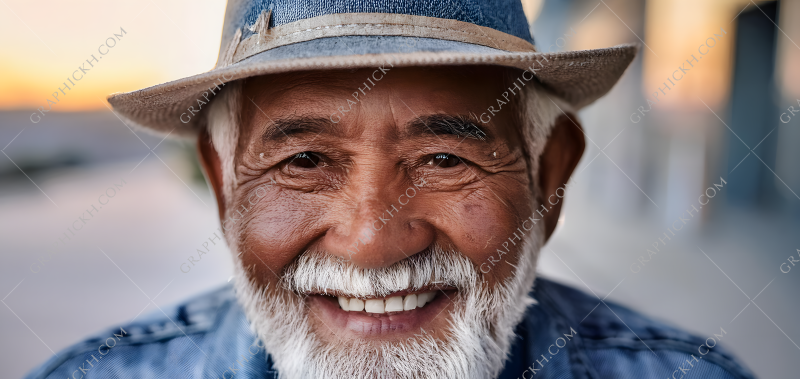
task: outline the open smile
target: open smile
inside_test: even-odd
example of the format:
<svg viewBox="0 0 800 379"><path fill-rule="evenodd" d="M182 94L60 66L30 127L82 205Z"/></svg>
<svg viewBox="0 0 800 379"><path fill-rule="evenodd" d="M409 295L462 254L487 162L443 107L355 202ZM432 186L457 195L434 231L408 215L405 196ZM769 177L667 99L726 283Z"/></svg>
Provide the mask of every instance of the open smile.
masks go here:
<svg viewBox="0 0 800 379"><path fill-rule="evenodd" d="M413 292L405 291L395 293L383 298L363 298L340 295L311 294L308 298L309 304L314 314L337 335L342 331L363 335L394 337L405 332L419 332L420 328L436 329L434 325L440 322L445 325L446 317L442 315L444 308L451 304L451 300L457 291L451 288ZM320 312L315 312L314 308L318 308Z"/></svg>

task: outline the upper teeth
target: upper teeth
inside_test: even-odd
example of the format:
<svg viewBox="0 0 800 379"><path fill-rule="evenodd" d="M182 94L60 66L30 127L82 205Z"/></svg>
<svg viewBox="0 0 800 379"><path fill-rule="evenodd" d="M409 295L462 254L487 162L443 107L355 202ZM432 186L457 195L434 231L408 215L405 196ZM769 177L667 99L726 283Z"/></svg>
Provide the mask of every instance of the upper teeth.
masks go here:
<svg viewBox="0 0 800 379"><path fill-rule="evenodd" d="M365 311L368 313L379 313L405 311L420 308L434 299L436 295L435 291L416 294L412 294L404 296L396 296L383 299L371 299L363 300L356 298L349 298L338 295L338 301L341 309L347 311Z"/></svg>

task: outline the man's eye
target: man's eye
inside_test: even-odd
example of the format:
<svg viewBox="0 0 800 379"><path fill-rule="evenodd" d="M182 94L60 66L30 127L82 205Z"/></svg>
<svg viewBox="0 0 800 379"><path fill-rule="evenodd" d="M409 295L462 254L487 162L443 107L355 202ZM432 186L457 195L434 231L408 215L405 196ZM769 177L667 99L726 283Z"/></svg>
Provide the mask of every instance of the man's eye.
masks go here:
<svg viewBox="0 0 800 379"><path fill-rule="evenodd" d="M456 166L461 163L461 159L455 155L440 153L435 154L427 164L428 165L433 167L448 168Z"/></svg>
<svg viewBox="0 0 800 379"><path fill-rule="evenodd" d="M312 152L303 152L296 154L287 164L302 168L318 168L320 161L320 156Z"/></svg>

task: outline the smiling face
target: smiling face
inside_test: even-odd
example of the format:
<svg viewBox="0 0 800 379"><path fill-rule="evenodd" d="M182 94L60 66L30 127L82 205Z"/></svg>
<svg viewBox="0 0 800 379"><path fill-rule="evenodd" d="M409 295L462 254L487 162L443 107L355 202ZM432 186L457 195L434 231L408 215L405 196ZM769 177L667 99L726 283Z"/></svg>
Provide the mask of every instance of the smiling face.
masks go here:
<svg viewBox="0 0 800 379"><path fill-rule="evenodd" d="M222 160L203 135L199 146L208 175L217 194L229 244L236 252L238 297L281 372L288 377L374 377L418 377L428 370L436 376L483 377L497 375L507 351L512 331L527 304L526 295L534 276L536 253L557 220L559 208L551 211L536 226L521 227L534 211L541 188L567 179L573 167L569 149L545 148L542 158L568 156L566 163L540 177L529 169L528 145L521 133L519 111L512 100L484 124L475 116L494 106L515 76L499 68L479 67L471 68L394 68L376 76L372 70L283 74L249 79L242 86L239 135L233 162L235 183L229 199L224 197ZM517 228L525 228L524 243L507 243ZM442 366L459 367L442 374ZM533 186L534 177L543 184Z"/></svg>

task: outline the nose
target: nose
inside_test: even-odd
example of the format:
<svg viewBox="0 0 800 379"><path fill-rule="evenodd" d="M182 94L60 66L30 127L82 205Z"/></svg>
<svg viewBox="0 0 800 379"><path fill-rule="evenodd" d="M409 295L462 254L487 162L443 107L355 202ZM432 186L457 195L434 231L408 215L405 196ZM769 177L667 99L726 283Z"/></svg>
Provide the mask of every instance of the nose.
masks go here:
<svg viewBox="0 0 800 379"><path fill-rule="evenodd" d="M359 199L356 205L337 217L337 221L328 230L321 242L323 248L328 252L351 262L362 268L375 268L384 267L423 251L432 244L435 234L433 226L424 219L422 197L426 196L419 186L405 185L365 188L354 196Z"/></svg>

